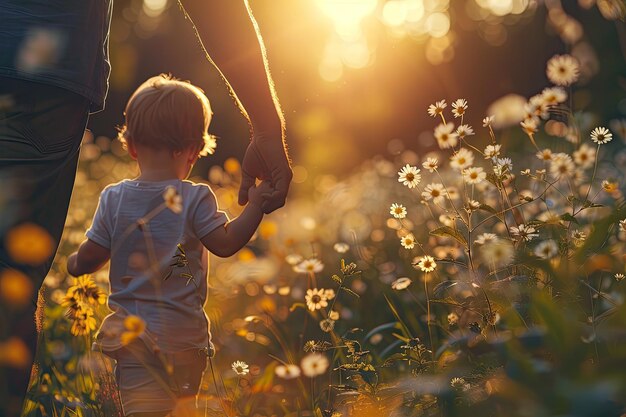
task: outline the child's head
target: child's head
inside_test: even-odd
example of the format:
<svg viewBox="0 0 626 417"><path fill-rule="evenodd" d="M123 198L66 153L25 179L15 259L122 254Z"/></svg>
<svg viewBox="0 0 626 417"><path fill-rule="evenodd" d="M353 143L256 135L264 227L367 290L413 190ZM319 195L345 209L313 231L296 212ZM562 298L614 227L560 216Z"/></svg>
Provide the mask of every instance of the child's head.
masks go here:
<svg viewBox="0 0 626 417"><path fill-rule="evenodd" d="M141 146L159 150L181 151L196 148L199 155L213 154L215 147L215 138L207 132L212 117L212 113L209 101L201 89L188 82L178 80L168 75L162 74L146 80L133 94L130 98L125 109L125 125L119 130L118 138L126 147L130 145L135 148Z"/></svg>

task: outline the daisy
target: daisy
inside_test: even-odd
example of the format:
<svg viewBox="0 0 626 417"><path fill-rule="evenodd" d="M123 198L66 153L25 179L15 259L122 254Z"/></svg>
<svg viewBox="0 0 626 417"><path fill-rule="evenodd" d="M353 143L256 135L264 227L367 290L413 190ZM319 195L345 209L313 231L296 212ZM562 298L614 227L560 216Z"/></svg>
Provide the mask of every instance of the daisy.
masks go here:
<svg viewBox="0 0 626 417"><path fill-rule="evenodd" d="M520 240L526 241L530 241L534 238L539 236L535 228L524 224L520 224L520 225L516 227L514 226L510 228L512 235L516 237Z"/></svg>
<svg viewBox="0 0 626 417"><path fill-rule="evenodd" d="M619 282L623 280L625 277L625 275L621 273L616 273L614 276L615 280Z"/></svg>
<svg viewBox="0 0 626 417"><path fill-rule="evenodd" d="M400 291L401 290L403 290L407 288L411 285L412 281L410 278L406 277L402 277L397 279L391 284L392 289Z"/></svg>
<svg viewBox="0 0 626 417"><path fill-rule="evenodd" d="M433 199L435 203L440 203L444 199L445 193L445 189L443 184L439 183L432 183L427 185L421 195L424 200L427 201Z"/></svg>
<svg viewBox="0 0 626 417"><path fill-rule="evenodd" d="M491 242L495 242L498 238L496 234L490 233L484 233L480 235L479 235L475 241L473 242L480 245L482 245Z"/></svg>
<svg viewBox="0 0 626 417"><path fill-rule="evenodd" d="M405 207L401 204L393 203L390 208L390 214L395 218L402 219L406 217L407 211Z"/></svg>
<svg viewBox="0 0 626 417"><path fill-rule="evenodd" d="M420 170L413 166L406 164L398 173L398 181L409 188L414 188L420 183L421 179Z"/></svg>
<svg viewBox="0 0 626 417"><path fill-rule="evenodd" d="M428 114L433 117L437 117L438 115L442 114L443 110L447 107L447 104L445 100L440 100L442 101L438 101L434 104L431 104L428 108Z"/></svg>
<svg viewBox="0 0 626 417"><path fill-rule="evenodd" d="M608 193L610 194L614 193L618 190L619 184L615 181L603 180L601 184L603 190Z"/></svg>
<svg viewBox="0 0 626 417"><path fill-rule="evenodd" d="M497 144L495 145L489 145L485 148L484 153L485 160L486 159L491 159L499 156L500 154L501 149L501 145Z"/></svg>
<svg viewBox="0 0 626 417"><path fill-rule="evenodd" d="M532 117L538 117L543 119L547 119L549 115L549 107L544 100L543 96L539 95L534 95L536 96L531 97L525 107L526 114Z"/></svg>
<svg viewBox="0 0 626 417"><path fill-rule="evenodd" d="M300 273L317 273L322 271L324 267L324 264L316 258L311 258L303 261L298 264L294 267L294 271Z"/></svg>
<svg viewBox="0 0 626 417"><path fill-rule="evenodd" d="M329 366L329 362L328 358L324 355L319 353L311 353L303 358L300 365L301 365L302 373L306 376L310 378L316 377L325 373Z"/></svg>
<svg viewBox="0 0 626 417"><path fill-rule="evenodd" d="M303 257L301 255L297 254L289 254L285 257L285 261L290 265L294 266L302 262L303 261Z"/></svg>
<svg viewBox="0 0 626 417"><path fill-rule="evenodd" d="M434 258L428 255L426 256L421 257L417 265L423 273L424 272L431 272L435 270L437 266L437 265Z"/></svg>
<svg viewBox="0 0 626 417"><path fill-rule="evenodd" d="M325 295L325 291L322 287L322 289L308 289L305 298L306 303L307 307L310 311L315 311L327 306L328 305L328 301Z"/></svg>
<svg viewBox="0 0 626 417"><path fill-rule="evenodd" d="M434 131L434 135L438 143L438 145L441 149L445 149L454 147L458 144L458 140L456 132L453 132L454 128L454 123L449 122L445 124L440 124L436 127Z"/></svg>
<svg viewBox="0 0 626 417"><path fill-rule="evenodd" d="M473 152L465 148L462 148L450 157L451 162L450 165L453 169L463 170L463 169L471 166L474 161L474 157Z"/></svg>
<svg viewBox="0 0 626 417"><path fill-rule="evenodd" d="M465 113L468 107L467 102L465 99L457 99L456 101L451 104L453 108L452 112L455 118L462 117Z"/></svg>
<svg viewBox="0 0 626 417"><path fill-rule="evenodd" d="M567 154L563 153L559 153L554 155L550 165L550 171L552 175L556 178L563 176L570 176L574 173L575 169L575 165L571 157Z"/></svg>
<svg viewBox="0 0 626 417"><path fill-rule="evenodd" d="M549 106L557 105L566 101L567 99L567 93L563 88L559 87L552 87L550 88L546 88L542 91L541 96L545 104Z"/></svg>
<svg viewBox="0 0 626 417"><path fill-rule="evenodd" d="M554 240L550 239L550 240L543 241L538 244L534 251L535 255L541 258L546 259L550 259L555 256L558 252L558 245Z"/></svg>
<svg viewBox="0 0 626 417"><path fill-rule="evenodd" d="M592 147L585 143L583 143L578 150L573 152L574 162L579 165L583 169L587 169L593 166L595 161L596 155L596 149Z"/></svg>
<svg viewBox="0 0 626 417"><path fill-rule="evenodd" d="M415 238L413 234L412 233L408 233L408 234L401 238L401 245L406 249L413 249L415 245Z"/></svg>
<svg viewBox="0 0 626 417"><path fill-rule="evenodd" d="M181 213L183 208L182 205L182 198L177 192L176 188L172 186L168 186L163 193L163 198L165 202L166 207L173 212L177 214Z"/></svg>
<svg viewBox="0 0 626 417"><path fill-rule="evenodd" d="M553 83L560 86L569 86L578 80L579 74L579 66L577 60L570 55L555 55L548 61L547 65L546 74L549 80Z"/></svg>
<svg viewBox="0 0 626 417"><path fill-rule="evenodd" d="M336 252L341 253L345 253L349 250L350 246L347 243L343 242L338 242L334 244L333 248Z"/></svg>
<svg viewBox="0 0 626 417"><path fill-rule="evenodd" d="M332 289L325 289L324 292L324 297L328 300L332 300L336 295L334 290Z"/></svg>
<svg viewBox="0 0 626 417"><path fill-rule="evenodd" d="M461 124L463 125L458 126L456 130L457 137L462 140L463 139L468 136L470 136L474 135L474 133L473 128L469 125L465 124Z"/></svg>
<svg viewBox="0 0 626 417"><path fill-rule="evenodd" d="M474 211L479 209L481 205L481 203L475 200L469 200L465 206L467 211Z"/></svg>
<svg viewBox="0 0 626 417"><path fill-rule="evenodd" d="M237 375L242 376L247 375L249 372L249 367L247 363L242 361L236 361L232 363L231 367L232 369Z"/></svg>
<svg viewBox="0 0 626 417"><path fill-rule="evenodd" d="M490 265L509 265L513 260L515 251L512 243L507 240L496 239L481 246L480 252L484 262Z"/></svg>
<svg viewBox="0 0 626 417"><path fill-rule="evenodd" d="M538 123L535 119L529 118L531 119L526 119L519 124L527 135L531 135L537 132L537 127Z"/></svg>
<svg viewBox="0 0 626 417"><path fill-rule="evenodd" d="M436 170L438 169L438 159L430 157L422 164L422 165L425 170L426 168L429 172L433 173Z"/></svg>
<svg viewBox="0 0 626 417"><path fill-rule="evenodd" d="M604 127L596 127L591 133L591 140L596 143L599 144L605 144L611 141L612 139L612 135L609 130Z"/></svg>
<svg viewBox="0 0 626 417"><path fill-rule="evenodd" d="M548 161L552 160L552 153L551 149L547 148L537 152L536 155L537 158L542 161Z"/></svg>
<svg viewBox="0 0 626 417"><path fill-rule="evenodd" d="M287 364L285 365L280 365L276 366L275 371L276 375L281 378L286 379L291 379L299 377L301 373L300 369L297 365L291 364Z"/></svg>
<svg viewBox="0 0 626 417"><path fill-rule="evenodd" d="M483 127L490 127L493 122L495 118L495 116L493 115L485 117L482 121L483 125Z"/></svg>
<svg viewBox="0 0 626 417"><path fill-rule="evenodd" d="M471 168L463 169L462 173L464 180L469 184L477 184L485 180L487 176L482 167L469 167Z"/></svg>

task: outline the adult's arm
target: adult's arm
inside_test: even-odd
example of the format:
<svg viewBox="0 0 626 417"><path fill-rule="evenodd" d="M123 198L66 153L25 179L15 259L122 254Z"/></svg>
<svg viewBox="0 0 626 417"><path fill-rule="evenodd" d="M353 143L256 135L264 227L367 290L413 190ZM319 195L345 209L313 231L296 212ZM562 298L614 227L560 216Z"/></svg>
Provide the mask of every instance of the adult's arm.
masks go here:
<svg viewBox="0 0 626 417"><path fill-rule="evenodd" d="M269 70L264 45L256 22L253 16L247 0L179 0L187 15L192 21L209 60L217 67L230 89L232 95L242 112L247 118L251 128L252 139L246 151L242 165L242 182L239 193L239 204L244 205L248 200L248 191L254 184L256 178L270 180L273 189L272 193L262 206L263 212L268 213L284 205L292 175L284 140L285 134L285 124Z"/></svg>

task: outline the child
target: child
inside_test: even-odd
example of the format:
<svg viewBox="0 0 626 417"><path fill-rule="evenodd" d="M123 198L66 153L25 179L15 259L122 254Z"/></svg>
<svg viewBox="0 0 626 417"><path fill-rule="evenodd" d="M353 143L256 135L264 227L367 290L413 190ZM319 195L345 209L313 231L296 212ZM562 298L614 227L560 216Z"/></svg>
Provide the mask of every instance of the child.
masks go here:
<svg viewBox="0 0 626 417"><path fill-rule="evenodd" d="M231 256L248 242L262 219L261 202L271 191L266 181L249 190L249 202L240 216L229 222L226 215L218 209L214 195L208 186L184 180L200 155L213 152L215 141L207 132L212 114L208 100L200 89L190 84L163 75L151 78L141 85L130 98L125 111L126 122L118 136L139 167L140 173L137 178L108 186L103 190L91 228L86 233L87 239L68 259L68 271L73 277L99 270L110 259L110 286L109 307L113 312L103 321L94 346L117 360L116 375L125 416L164 416L172 411L181 397L194 397L197 393L208 355L212 351L208 319L203 308L207 295L208 250L221 257Z"/></svg>

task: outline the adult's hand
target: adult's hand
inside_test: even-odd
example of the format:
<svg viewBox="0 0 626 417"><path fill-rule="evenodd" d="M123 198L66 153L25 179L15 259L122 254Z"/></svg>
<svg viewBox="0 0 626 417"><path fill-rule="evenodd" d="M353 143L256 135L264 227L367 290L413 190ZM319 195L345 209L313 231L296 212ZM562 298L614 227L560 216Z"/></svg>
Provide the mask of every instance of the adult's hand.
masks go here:
<svg viewBox="0 0 626 417"><path fill-rule="evenodd" d="M266 215L283 206L284 206L289 187L293 176L286 150L280 137L276 138L267 138L255 136L249 144L243 159L242 168L242 181L239 192L239 204L242 205L246 204L248 200L248 191L254 185L257 178L263 180L267 180L271 183L272 190L271 194L266 198L262 205L262 210Z"/></svg>

